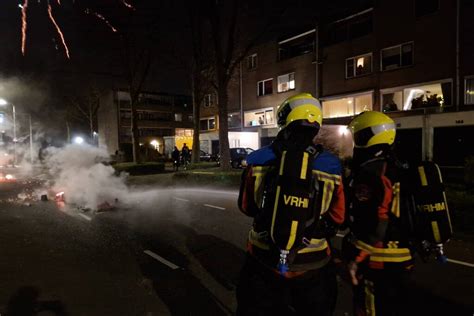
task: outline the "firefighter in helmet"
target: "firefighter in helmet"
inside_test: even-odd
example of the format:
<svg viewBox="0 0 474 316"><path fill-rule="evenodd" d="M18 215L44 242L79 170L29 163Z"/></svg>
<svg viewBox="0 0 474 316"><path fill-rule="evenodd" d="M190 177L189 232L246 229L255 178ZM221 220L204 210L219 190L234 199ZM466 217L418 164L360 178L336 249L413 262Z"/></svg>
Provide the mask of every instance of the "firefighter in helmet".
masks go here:
<svg viewBox="0 0 474 316"><path fill-rule="evenodd" d="M335 270L331 260L331 252L329 238L335 235L338 227L344 220L345 204L341 176L341 165L338 159L314 143L314 139L318 133L322 122L322 115L320 102L307 93L302 93L286 99L277 109L277 118L280 131L273 143L254 152L247 157L247 166L243 173L239 197L239 208L245 214L254 218L253 228L249 232L246 261L242 269L237 289L238 315L261 315L285 313L292 309L299 313L311 313L317 315L331 315L335 305L337 290Z"/></svg>
<svg viewBox="0 0 474 316"><path fill-rule="evenodd" d="M352 134L354 144L353 163L346 194L348 201L348 216L351 220L350 226L351 232L346 238L343 252L348 260L348 267L353 285L354 301L354 314L358 316L363 315L403 315L403 287L406 283L410 271L413 267L413 261L408 238L400 222L400 175L396 160L392 152L392 147L396 134L396 127L394 121L385 114L375 111L367 111L355 116L348 126Z"/></svg>

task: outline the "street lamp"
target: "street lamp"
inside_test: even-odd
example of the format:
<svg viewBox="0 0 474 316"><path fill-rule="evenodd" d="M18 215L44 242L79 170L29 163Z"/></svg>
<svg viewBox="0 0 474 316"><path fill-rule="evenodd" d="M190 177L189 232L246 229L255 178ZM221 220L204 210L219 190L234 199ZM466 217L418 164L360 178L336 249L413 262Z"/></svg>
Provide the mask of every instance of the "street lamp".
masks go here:
<svg viewBox="0 0 474 316"><path fill-rule="evenodd" d="M16 109L14 104L10 102L10 103L4 99L0 97L0 106L5 106L9 104L12 106L13 116L13 131L14 153L14 165L16 165L16 158L17 160L16 151L17 136L16 133ZM32 130L32 126L31 115L27 113L21 113L19 114L26 115L27 115L29 120L29 124L30 152L30 162L33 163L33 145Z"/></svg>
<svg viewBox="0 0 474 316"><path fill-rule="evenodd" d="M17 140L16 135L16 114L15 105L12 103L7 102L5 99L0 98L0 105L5 106L9 104L11 104L13 113L13 133L14 151L14 165L16 165L16 144ZM30 129L31 131L31 128ZM30 150L31 152L31 149ZM31 156L31 153L30 154Z"/></svg>
<svg viewBox="0 0 474 316"><path fill-rule="evenodd" d="M80 137L81 136L76 136L74 139L74 143L80 145L84 143L84 138Z"/></svg>

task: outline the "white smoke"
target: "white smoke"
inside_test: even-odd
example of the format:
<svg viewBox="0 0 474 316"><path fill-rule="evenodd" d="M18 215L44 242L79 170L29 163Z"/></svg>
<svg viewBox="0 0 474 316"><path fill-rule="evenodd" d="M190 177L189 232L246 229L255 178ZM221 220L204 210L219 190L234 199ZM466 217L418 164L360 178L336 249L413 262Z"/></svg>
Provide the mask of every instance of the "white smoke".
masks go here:
<svg viewBox="0 0 474 316"><path fill-rule="evenodd" d="M104 164L109 160L109 156L104 149L86 145L78 145L72 144L62 148L48 148L47 153L46 163L50 173L54 180L52 188L54 192L65 192L65 198L67 202L83 207L95 210L103 203L107 203L112 204L123 197L126 197L128 193L124 175L116 176L114 168L112 166Z"/></svg>

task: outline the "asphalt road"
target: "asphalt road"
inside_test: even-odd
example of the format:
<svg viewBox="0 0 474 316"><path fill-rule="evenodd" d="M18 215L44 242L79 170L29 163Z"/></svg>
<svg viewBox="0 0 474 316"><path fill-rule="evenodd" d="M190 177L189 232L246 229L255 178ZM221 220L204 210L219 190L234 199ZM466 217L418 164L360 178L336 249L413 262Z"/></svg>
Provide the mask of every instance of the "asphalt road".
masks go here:
<svg viewBox="0 0 474 316"><path fill-rule="evenodd" d="M236 204L237 192L202 188L188 188L161 190L138 189L141 193L130 194L135 198L132 204L118 206L116 210L98 213L86 212L74 206L53 202L34 201L30 205L16 198L23 191L34 192L35 183L22 184L0 184L0 229L2 233L0 252L0 315L36 315L32 310L45 310L42 315L231 315L236 308L235 291L239 271L245 255L245 239L252 220L239 213ZM414 275L413 286L409 289L413 307L406 315L471 315L474 311L473 295L474 267L457 264L420 263ZM473 244L454 240L447 247L448 256L461 262L474 263ZM340 281L337 315L351 315L350 286Z"/></svg>

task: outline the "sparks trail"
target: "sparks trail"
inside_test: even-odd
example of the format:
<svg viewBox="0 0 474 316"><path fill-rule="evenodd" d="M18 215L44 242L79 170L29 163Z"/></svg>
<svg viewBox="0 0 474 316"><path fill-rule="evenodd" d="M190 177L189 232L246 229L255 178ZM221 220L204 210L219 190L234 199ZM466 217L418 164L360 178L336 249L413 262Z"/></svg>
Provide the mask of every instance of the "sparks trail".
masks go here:
<svg viewBox="0 0 474 316"><path fill-rule="evenodd" d="M64 46L66 55L69 60L70 58L69 50L67 45L63 34L59 26L56 22L52 14L52 8L50 4L48 2L48 13L49 17L56 29L61 39L63 46Z"/></svg>
<svg viewBox="0 0 474 316"><path fill-rule="evenodd" d="M125 1L127 0L121 0L122 4L123 4L128 8L132 10L136 10L135 9L132 5L127 2Z"/></svg>
<svg viewBox="0 0 474 316"><path fill-rule="evenodd" d="M92 11L89 9L85 9L85 14L92 15L103 21L111 30L112 32L116 33L118 30L102 15L96 12Z"/></svg>
<svg viewBox="0 0 474 316"><path fill-rule="evenodd" d="M27 16L28 0L24 0L24 2L22 8L22 44L21 49L23 57L25 54L26 39L27 31Z"/></svg>

